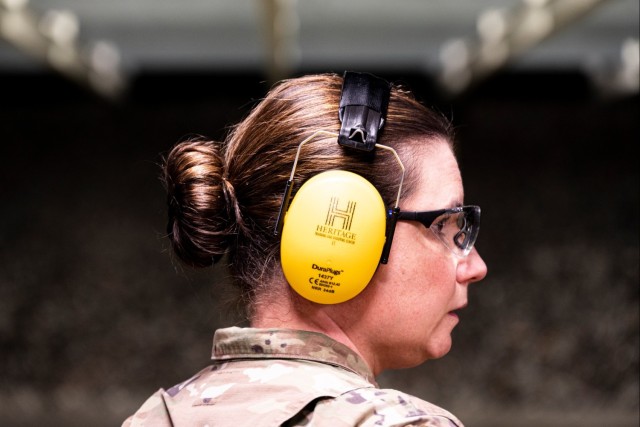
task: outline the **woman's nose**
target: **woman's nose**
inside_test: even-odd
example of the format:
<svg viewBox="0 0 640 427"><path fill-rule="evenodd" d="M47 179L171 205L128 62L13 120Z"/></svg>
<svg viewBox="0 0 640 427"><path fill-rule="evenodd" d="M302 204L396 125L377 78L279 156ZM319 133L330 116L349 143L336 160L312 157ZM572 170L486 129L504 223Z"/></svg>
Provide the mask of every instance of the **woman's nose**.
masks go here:
<svg viewBox="0 0 640 427"><path fill-rule="evenodd" d="M458 264L457 273L457 282L468 284L482 280L487 275L487 267L484 261L475 247L472 250L464 260Z"/></svg>

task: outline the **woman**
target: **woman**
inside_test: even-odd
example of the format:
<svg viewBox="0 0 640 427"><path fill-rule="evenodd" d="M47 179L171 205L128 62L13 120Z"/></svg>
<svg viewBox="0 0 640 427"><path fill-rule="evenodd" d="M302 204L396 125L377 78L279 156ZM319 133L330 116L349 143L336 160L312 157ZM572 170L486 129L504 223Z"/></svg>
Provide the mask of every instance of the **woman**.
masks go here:
<svg viewBox="0 0 640 427"><path fill-rule="evenodd" d="M198 140L179 143L167 157L165 171L169 208L169 235L177 255L189 265L206 268L227 255L231 276L244 295L251 328L231 328L215 331L212 365L185 382L151 397L125 425L316 426L383 426L398 425L463 426L454 415L425 401L394 390L379 390L374 378L384 370L411 367L446 354L451 346L451 332L459 321L456 312L466 306L468 285L485 277L487 267L473 246L479 226L479 207L463 207L463 185L453 152L451 126L444 118L418 103L408 92L367 74L346 73L344 79L335 75L308 76L279 83L230 134L224 144ZM314 205L299 215L303 192L314 204L327 186L337 191L352 184L322 182L305 193L303 187L328 170L348 171L372 186L383 202L383 231L368 233L370 226L353 233L350 222L377 215L377 208L363 215L363 201L348 206L338 197L331 215ZM345 254L371 235L381 235L380 243L367 243L355 252L372 250L362 267ZM296 216L314 228L309 237L296 224ZM307 255L326 243L330 255ZM317 226L310 217L318 210L326 222ZM352 282L345 278L351 270L362 276ZM295 196L281 195L285 182ZM357 189L348 202L367 191ZM303 281L294 278L302 267Z"/></svg>

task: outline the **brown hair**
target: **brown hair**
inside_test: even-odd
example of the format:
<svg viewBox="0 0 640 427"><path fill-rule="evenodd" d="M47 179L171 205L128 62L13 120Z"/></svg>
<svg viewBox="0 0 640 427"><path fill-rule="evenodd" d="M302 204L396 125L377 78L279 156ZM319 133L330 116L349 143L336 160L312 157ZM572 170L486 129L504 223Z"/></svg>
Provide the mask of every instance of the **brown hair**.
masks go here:
<svg viewBox="0 0 640 427"><path fill-rule="evenodd" d="M210 266L228 253L231 277L250 301L263 290L268 289L269 279L280 273L279 240L273 232L285 184L289 177L298 145L306 137L318 130L339 132L338 109L343 78L332 74L308 76L284 81L276 85L245 119L236 126L223 143L201 140L189 140L180 143L170 151L165 163L164 175L168 196L169 214L168 233L176 254L187 264L197 267ZM352 171L366 178L376 187L387 204L392 206L398 190L399 169L397 163L386 150L377 150L374 154L362 153L340 147L334 138L322 136L303 147L295 176L296 188L311 176L329 169L342 169ZM415 180L411 157L415 144L423 146L430 141L443 140L452 143L453 137L450 122L418 102L407 92L393 85L385 125L378 142L395 148L407 168L403 194L410 194Z"/></svg>

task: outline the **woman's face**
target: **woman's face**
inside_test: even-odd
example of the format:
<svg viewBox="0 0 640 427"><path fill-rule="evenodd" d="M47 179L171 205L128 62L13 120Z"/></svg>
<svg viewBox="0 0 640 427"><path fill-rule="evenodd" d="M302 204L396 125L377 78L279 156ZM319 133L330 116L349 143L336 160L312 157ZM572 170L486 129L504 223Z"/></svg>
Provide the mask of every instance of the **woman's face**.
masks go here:
<svg viewBox="0 0 640 427"><path fill-rule="evenodd" d="M452 343L451 334L453 329L459 322L457 311L465 307L468 300L468 285L485 277L487 269L485 264L475 249L465 258L456 257L433 233L418 221L398 221L388 264L379 266L372 280L363 293L351 301L352 309L359 314L351 318L348 325L342 325L351 339L371 366L375 374L389 368L412 367L428 359L441 357L449 351ZM441 142L431 146L426 153L415 152L415 170L419 173L418 182L412 194L401 201L400 208L405 211L427 211L455 207L463 204L463 187L458 165L447 143Z"/></svg>

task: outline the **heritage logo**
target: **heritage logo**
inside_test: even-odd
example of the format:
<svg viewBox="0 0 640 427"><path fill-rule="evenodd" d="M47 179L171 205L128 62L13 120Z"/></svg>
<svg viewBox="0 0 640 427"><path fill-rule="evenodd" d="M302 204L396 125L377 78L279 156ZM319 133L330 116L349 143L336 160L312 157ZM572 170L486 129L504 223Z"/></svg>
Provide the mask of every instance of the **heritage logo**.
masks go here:
<svg viewBox="0 0 640 427"><path fill-rule="evenodd" d="M333 245L337 241L352 244L356 244L356 234L350 231L356 207L356 202L350 201L341 205L338 197L331 197L324 225L317 223L315 234L318 236L328 238L334 240Z"/></svg>
<svg viewBox="0 0 640 427"><path fill-rule="evenodd" d="M325 223L325 225L329 227L340 228L343 230L350 230L356 205L356 203L352 201L348 201L346 206L343 210L339 206L339 199L336 197L331 197L329 206Z"/></svg>

